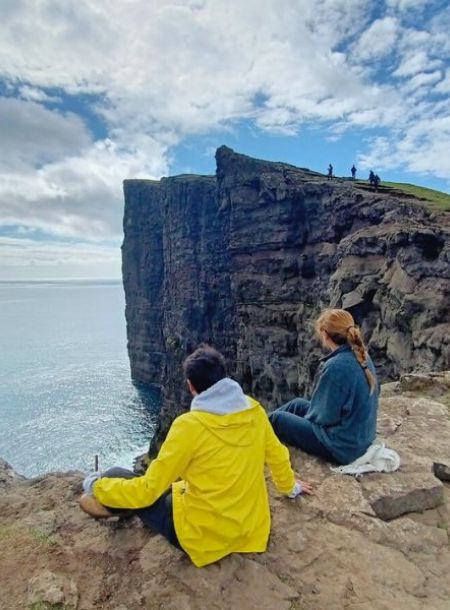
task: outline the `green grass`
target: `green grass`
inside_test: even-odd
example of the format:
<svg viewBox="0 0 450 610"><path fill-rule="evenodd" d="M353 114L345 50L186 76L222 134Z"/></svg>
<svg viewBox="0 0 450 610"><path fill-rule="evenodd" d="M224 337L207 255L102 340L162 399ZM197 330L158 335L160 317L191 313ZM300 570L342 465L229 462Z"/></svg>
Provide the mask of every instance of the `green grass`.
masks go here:
<svg viewBox="0 0 450 610"><path fill-rule="evenodd" d="M382 181L380 185L391 187L409 194L413 195L430 203L432 208L446 211L450 211L450 194L445 193L424 187L404 183L386 182Z"/></svg>

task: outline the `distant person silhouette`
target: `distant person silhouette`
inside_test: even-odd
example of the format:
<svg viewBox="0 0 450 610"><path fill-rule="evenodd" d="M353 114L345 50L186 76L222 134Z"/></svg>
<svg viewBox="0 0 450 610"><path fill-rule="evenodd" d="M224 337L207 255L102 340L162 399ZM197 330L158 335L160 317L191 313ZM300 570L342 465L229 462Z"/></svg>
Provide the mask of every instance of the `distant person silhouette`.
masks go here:
<svg viewBox="0 0 450 610"><path fill-rule="evenodd" d="M376 174L373 181L374 186L376 193L378 190L378 189L380 182L380 177Z"/></svg>
<svg viewBox="0 0 450 610"><path fill-rule="evenodd" d="M328 167L328 172L327 176L328 180L332 180L333 178L333 167L331 163L330 163Z"/></svg>
<svg viewBox="0 0 450 610"><path fill-rule="evenodd" d="M353 165L351 169L352 178L354 181L355 177L357 170L354 164Z"/></svg>
<svg viewBox="0 0 450 610"><path fill-rule="evenodd" d="M374 185L375 177L374 171L370 170L369 177L369 182L371 186Z"/></svg>

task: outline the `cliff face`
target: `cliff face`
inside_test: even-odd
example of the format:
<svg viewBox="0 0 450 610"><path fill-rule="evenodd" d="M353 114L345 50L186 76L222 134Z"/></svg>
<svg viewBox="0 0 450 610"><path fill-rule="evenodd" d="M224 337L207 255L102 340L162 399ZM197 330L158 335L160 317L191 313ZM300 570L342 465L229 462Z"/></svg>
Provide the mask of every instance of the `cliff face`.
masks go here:
<svg viewBox="0 0 450 610"><path fill-rule="evenodd" d="M180 176L155 182L134 180L124 182L125 201L123 266L130 359L133 379L164 387L163 421L169 422L187 402L180 366L184 356L201 341L208 341L226 354L232 375L269 408L308 389L321 352L313 336L313 322L322 308L329 306L349 308L361 325L382 379L388 379L413 370L441 370L450 367L450 215L430 213L419 201L388 189L375 194L350 181L327 181L323 176L284 164L255 160L222 147L217 152L217 177Z"/></svg>

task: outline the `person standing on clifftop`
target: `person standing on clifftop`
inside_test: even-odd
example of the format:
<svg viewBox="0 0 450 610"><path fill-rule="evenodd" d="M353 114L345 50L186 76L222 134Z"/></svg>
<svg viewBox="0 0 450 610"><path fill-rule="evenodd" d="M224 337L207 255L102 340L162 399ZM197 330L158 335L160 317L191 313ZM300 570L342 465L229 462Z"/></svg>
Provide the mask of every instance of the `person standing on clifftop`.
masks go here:
<svg viewBox="0 0 450 610"><path fill-rule="evenodd" d="M379 389L374 366L366 350L360 330L356 325L350 313L342 309L330 309L322 312L317 321L315 327L323 347L332 352L322 359L313 387L311 399L296 398L270 413L269 418L275 432L282 442L296 447L331 462L336 462L343 465L349 464L364 454L375 439Z"/></svg>
<svg viewBox="0 0 450 610"><path fill-rule="evenodd" d="M328 171L327 176L328 180L332 180L333 178L333 167L331 163L330 163L328 167Z"/></svg>
<svg viewBox="0 0 450 610"><path fill-rule="evenodd" d="M352 180L355 180L355 178L357 170L354 164L353 163L351 170Z"/></svg>
<svg viewBox="0 0 450 610"><path fill-rule="evenodd" d="M378 192L378 188L380 183L380 178L377 174L375 175L374 176L373 183L375 191Z"/></svg>
<svg viewBox="0 0 450 610"><path fill-rule="evenodd" d="M187 553L194 564L199 567L216 561L233 552L265 552L270 530L270 516L268 495L263 466L268 463L274 484L279 492L293 498L302 493L312 493L311 485L295 479L290 463L289 452L275 436L265 411L257 401L245 395L238 383L226 377L224 357L209 345L202 345L185 360L183 367L192 397L191 410L175 419L157 457L151 463L143 477L124 469L111 469L103 473L92 473L83 482L85 493L80 500L81 508L93 517L111 517L118 512L129 509L139 516L144 524L162 534L175 546Z"/></svg>

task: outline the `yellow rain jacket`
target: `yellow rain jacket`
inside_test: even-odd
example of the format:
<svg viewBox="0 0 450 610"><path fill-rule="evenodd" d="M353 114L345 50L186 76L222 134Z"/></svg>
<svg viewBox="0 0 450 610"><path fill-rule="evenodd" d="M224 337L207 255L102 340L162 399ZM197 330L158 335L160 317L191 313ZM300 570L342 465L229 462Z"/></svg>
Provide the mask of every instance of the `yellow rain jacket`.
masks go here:
<svg viewBox="0 0 450 610"><path fill-rule="evenodd" d="M150 506L172 485L174 526L180 544L196 566L204 566L234 552L262 552L266 550L270 528L270 511L263 464L269 464L272 478L279 492L289 495L295 484L294 474L290 465L289 453L274 434L266 413L257 401L244 395L239 385L230 379L224 379L196 397L189 412L178 417L173 423L156 459L152 461L145 475L131 479L101 478L94 483L93 492L98 501L109 507L134 509Z"/></svg>

